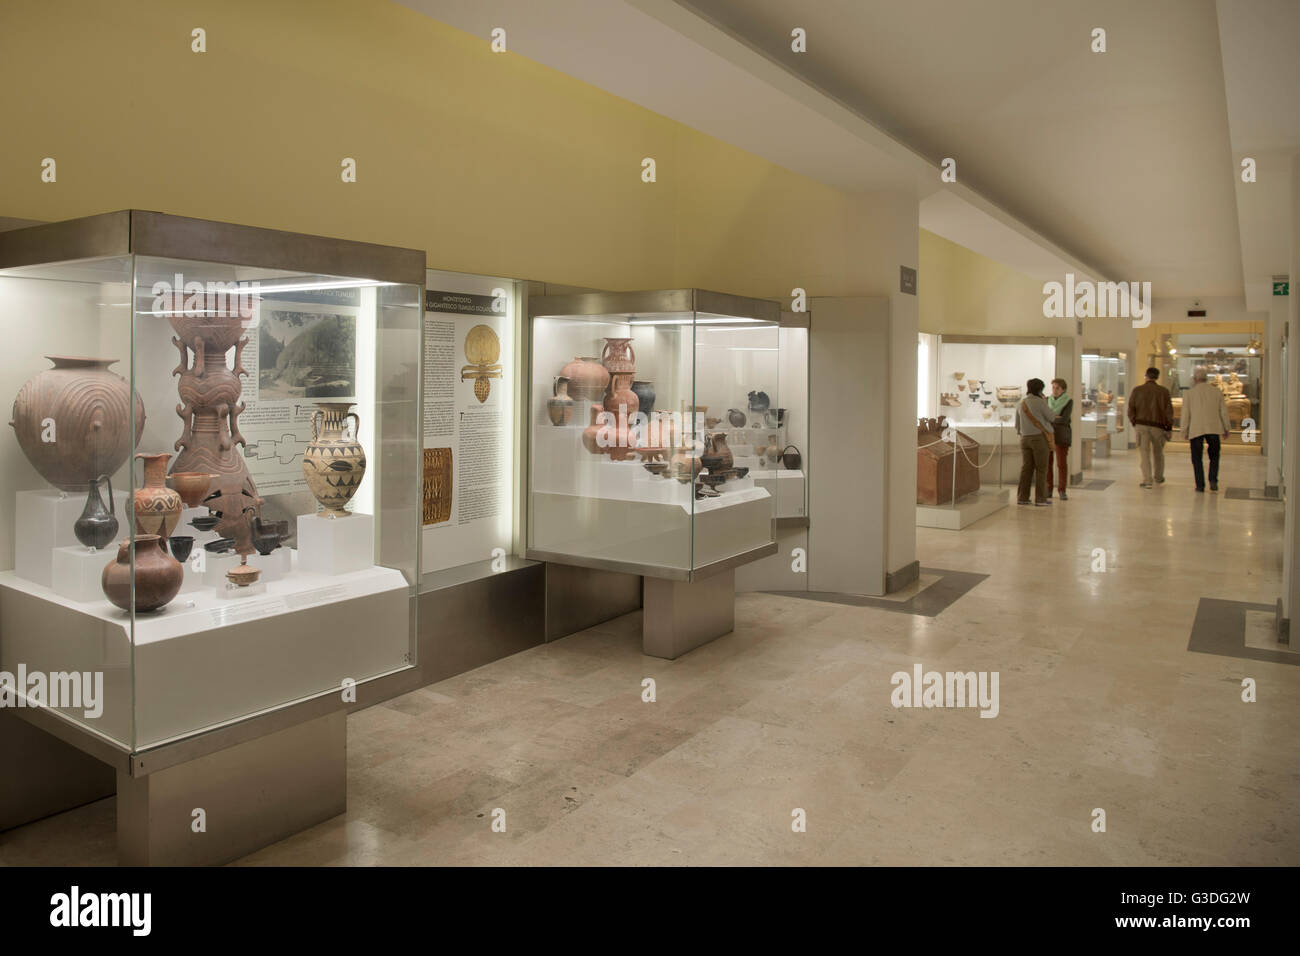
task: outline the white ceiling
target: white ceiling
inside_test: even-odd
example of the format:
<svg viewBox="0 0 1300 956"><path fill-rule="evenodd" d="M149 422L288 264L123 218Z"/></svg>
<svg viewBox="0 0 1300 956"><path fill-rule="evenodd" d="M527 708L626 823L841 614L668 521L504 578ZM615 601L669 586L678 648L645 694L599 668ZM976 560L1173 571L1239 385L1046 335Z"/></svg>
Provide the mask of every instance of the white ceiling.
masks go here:
<svg viewBox="0 0 1300 956"><path fill-rule="evenodd" d="M1095 277L1153 282L1154 296L1243 296L1243 271L1255 282L1289 259L1289 201L1279 174L1257 189L1235 185L1239 143L1260 151L1261 171L1283 169L1300 138L1299 0L1218 0L1067 0L520 0L401 0L405 5L485 39L494 26L506 26L511 50L799 172L848 190L905 189L921 199L922 226L1032 275L1047 277L1069 270ZM940 185L935 167L947 155L958 160L958 184ZM808 31L808 53L791 53L788 37L796 25ZM1108 53L1089 51L1091 29L1107 29Z"/></svg>

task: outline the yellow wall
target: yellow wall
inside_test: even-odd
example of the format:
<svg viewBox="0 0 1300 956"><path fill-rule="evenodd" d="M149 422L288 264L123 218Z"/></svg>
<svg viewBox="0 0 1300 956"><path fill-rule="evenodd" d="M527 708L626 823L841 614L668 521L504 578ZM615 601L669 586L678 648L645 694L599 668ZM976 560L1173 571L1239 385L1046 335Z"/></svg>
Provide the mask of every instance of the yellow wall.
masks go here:
<svg viewBox="0 0 1300 956"><path fill-rule="evenodd" d="M5 147L0 153L0 216L53 220L130 207L425 249L431 267L616 289L702 285L742 294L778 297L801 285L812 295L882 295L898 264L867 271L888 224L871 197L848 196L516 55L491 53L487 38L470 36L385 0L130 0L1 0L0 88L6 90ZM47 156L57 160L58 183L40 183L40 163ZM658 183L641 182L641 160L650 155L658 163ZM357 159L358 183L340 182L340 160ZM190 52L192 28L206 28L208 53Z"/></svg>
<svg viewBox="0 0 1300 956"><path fill-rule="evenodd" d="M922 229L920 233L919 331L931 333L1001 335L1072 336L1075 332L1074 320L1068 318L1052 319L1043 316L1043 282Z"/></svg>

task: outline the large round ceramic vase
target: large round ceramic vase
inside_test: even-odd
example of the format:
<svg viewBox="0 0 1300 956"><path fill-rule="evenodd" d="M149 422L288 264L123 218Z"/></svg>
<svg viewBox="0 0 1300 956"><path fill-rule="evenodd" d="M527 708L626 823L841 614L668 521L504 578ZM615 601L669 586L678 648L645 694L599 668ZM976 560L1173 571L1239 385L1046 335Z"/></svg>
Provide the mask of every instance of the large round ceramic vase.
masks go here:
<svg viewBox="0 0 1300 956"><path fill-rule="evenodd" d="M22 452L46 481L66 492L80 492L101 475L114 473L124 464L143 433L146 412L139 395L132 392L126 380L108 369L117 359L47 356L53 367L36 374L23 385L14 400L11 424ZM130 434L132 398L134 405L134 435Z"/></svg>
<svg viewBox="0 0 1300 956"><path fill-rule="evenodd" d="M569 396L579 403L588 402L601 402L610 381L610 374L595 357L576 357L573 361L565 365L559 375L569 380L568 391Z"/></svg>
<svg viewBox="0 0 1300 956"><path fill-rule="evenodd" d="M120 543L117 557L105 566L101 576L101 587L108 600L121 609L130 611L132 607L132 549L134 552L135 585L134 608L138 613L160 609L176 597L182 585L184 576L183 566L162 548L162 538L152 534L144 534Z"/></svg>
<svg viewBox="0 0 1300 956"><path fill-rule="evenodd" d="M212 512L220 515L217 532L234 540L236 552L245 555L255 551L244 515L246 509L261 507L256 487L238 446L246 444L237 424L243 410L241 377L249 373L241 365L241 355L249 340L246 332L254 316L253 297L213 293L169 296L164 299L164 312L177 335L172 339L181 359L172 374L179 376L177 413L183 423L182 435L175 442L176 457L172 472L210 475L210 495L206 503ZM233 365L226 360L230 349L234 348Z"/></svg>
<svg viewBox="0 0 1300 956"><path fill-rule="evenodd" d="M323 517L334 519L349 517L346 506L355 494L365 475L366 458L359 440L359 416L351 410L351 403L319 403L312 417L312 439L305 450L302 467L309 489L324 509ZM347 419L355 421L351 436L346 435Z"/></svg>
<svg viewBox="0 0 1300 956"><path fill-rule="evenodd" d="M134 492L132 503L133 520L136 535L155 534L165 539L170 537L179 522L184 502L177 491L166 486L167 464L171 457L169 453L147 454L140 453L135 456L144 462L144 484Z"/></svg>

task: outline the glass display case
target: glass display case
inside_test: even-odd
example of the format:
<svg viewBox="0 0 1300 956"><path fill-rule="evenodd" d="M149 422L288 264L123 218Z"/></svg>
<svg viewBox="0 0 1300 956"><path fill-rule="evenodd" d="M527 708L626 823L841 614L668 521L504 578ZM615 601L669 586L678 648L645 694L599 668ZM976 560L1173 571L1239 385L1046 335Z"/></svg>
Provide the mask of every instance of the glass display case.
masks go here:
<svg viewBox="0 0 1300 956"><path fill-rule="evenodd" d="M602 293L534 298L530 302L529 466L528 557L686 581L706 570L744 562L771 552L773 519L787 512L805 513L804 456L797 440L807 429L806 409L787 407L782 398L782 343L802 343L805 380L807 331L781 329L778 304L693 289L638 293Z"/></svg>
<svg viewBox="0 0 1300 956"><path fill-rule="evenodd" d="M15 690L118 748L136 752L341 689L412 665L419 534L419 392L422 253L130 211L0 234L0 318L9 350L0 384L13 401L11 426L0 457L0 672L30 675ZM80 694L55 696L59 681Z"/></svg>
<svg viewBox="0 0 1300 956"><path fill-rule="evenodd" d="M1246 435L1255 443L1262 428L1262 380L1264 367L1262 340L1252 333L1236 334L1164 334L1158 341L1161 352L1149 356L1151 366L1161 370L1161 381L1170 389L1176 423L1181 421L1182 395L1193 386L1195 368L1206 368L1208 382L1221 390L1225 397L1231 427L1229 443L1241 443ZM1253 423L1253 434L1247 432Z"/></svg>
<svg viewBox="0 0 1300 956"><path fill-rule="evenodd" d="M1080 423L1092 423L1100 434L1117 434L1125 430L1126 420L1125 404L1127 395L1128 357L1124 352L1085 349L1082 355L1082 383L1077 395L1077 416Z"/></svg>

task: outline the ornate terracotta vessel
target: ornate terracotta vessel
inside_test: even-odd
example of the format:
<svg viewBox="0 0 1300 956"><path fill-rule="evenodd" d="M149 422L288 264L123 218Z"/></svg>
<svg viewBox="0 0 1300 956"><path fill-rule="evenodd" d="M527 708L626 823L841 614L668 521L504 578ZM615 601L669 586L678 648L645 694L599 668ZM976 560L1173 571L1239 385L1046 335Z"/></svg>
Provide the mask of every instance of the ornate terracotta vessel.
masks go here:
<svg viewBox="0 0 1300 956"><path fill-rule="evenodd" d="M184 576L183 566L162 549L162 538L153 534L144 534L120 543L117 557L105 566L101 576L101 586L108 600L118 607L130 611L132 604L131 582L132 564L132 550L134 550L135 588L134 607L137 612L157 610L170 602L180 590Z"/></svg>
<svg viewBox="0 0 1300 956"><path fill-rule="evenodd" d="M568 392L571 398L579 402L601 402L610 381L610 374L595 357L576 357L573 361L565 365L559 375L569 380Z"/></svg>
<svg viewBox="0 0 1300 956"><path fill-rule="evenodd" d="M96 550L105 546L113 540L117 533L119 525L115 515L111 483L108 475L102 475L98 478L89 482L87 501L82 513L74 524L74 533L78 541L88 548ZM108 505L105 506L98 487L101 483L108 489Z"/></svg>
<svg viewBox="0 0 1300 956"><path fill-rule="evenodd" d="M612 374L612 382L609 390L604 399L604 409L616 415L623 414L628 421L636 414L639 408L639 399L635 392L631 389L632 373L620 373Z"/></svg>
<svg viewBox="0 0 1300 956"><path fill-rule="evenodd" d="M149 454L140 453L135 456L144 462L144 484L134 492L132 504L133 520L136 534L155 534L165 538L169 537L179 523L183 502L179 492L166 487L166 468L171 455L167 453Z"/></svg>
<svg viewBox="0 0 1300 956"><path fill-rule="evenodd" d="M557 426L569 425L573 416L574 400L568 395L569 380L561 375L556 379L553 390L553 397L547 401L547 412L552 425Z"/></svg>
<svg viewBox="0 0 1300 956"><path fill-rule="evenodd" d="M186 507L191 508L198 508L208 493L211 481L211 476L203 473L173 471L168 479L172 486L181 497Z"/></svg>
<svg viewBox="0 0 1300 956"><path fill-rule="evenodd" d="M351 403L319 403L312 417L312 438L304 453L302 469L310 490L324 509L323 516L333 519L350 517L346 507L364 478L367 463L363 448L358 440L359 416L351 410ZM354 426L350 437L344 433L348 418L354 419Z"/></svg>
<svg viewBox="0 0 1300 956"><path fill-rule="evenodd" d="M232 584L238 587L246 587L256 582L260 576L260 569L247 565L247 555L241 557L241 563L227 571L226 578Z"/></svg>
<svg viewBox="0 0 1300 956"><path fill-rule="evenodd" d="M601 363L611 375L622 373L631 373L635 371L635 354L631 344L632 338L623 338L605 337L606 344L602 350Z"/></svg>
<svg viewBox="0 0 1300 956"><path fill-rule="evenodd" d="M710 436L709 446L701 457L702 465L714 474L733 468L734 463L734 456L726 442L726 432L717 432Z"/></svg>
<svg viewBox="0 0 1300 956"><path fill-rule="evenodd" d="M88 483L102 475L112 475L124 464L143 433L146 411L138 394L133 394L126 380L107 369L119 360L47 355L53 367L36 374L23 385L14 400L11 424L22 452L46 481L66 492L84 491ZM134 406L134 435L130 434L132 402Z"/></svg>
<svg viewBox="0 0 1300 956"><path fill-rule="evenodd" d="M241 354L249 338L244 334L253 312L237 298L216 294L187 296L176 293L164 300L168 320L178 336L172 337L181 359L173 374L180 376L178 391L183 403L176 408L184 430L174 447L179 452L172 467L175 472L209 474L210 489L220 493L207 503L212 511L222 516L217 526L219 533L235 540L238 553L253 553L248 525L243 516L245 509L260 507L261 501L242 454L236 448L246 442L238 427L238 417L243 411L241 376L249 374L241 365ZM235 350L232 369L225 359L232 346Z"/></svg>

